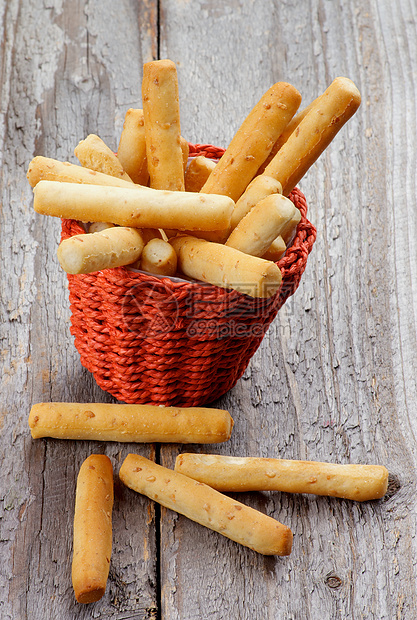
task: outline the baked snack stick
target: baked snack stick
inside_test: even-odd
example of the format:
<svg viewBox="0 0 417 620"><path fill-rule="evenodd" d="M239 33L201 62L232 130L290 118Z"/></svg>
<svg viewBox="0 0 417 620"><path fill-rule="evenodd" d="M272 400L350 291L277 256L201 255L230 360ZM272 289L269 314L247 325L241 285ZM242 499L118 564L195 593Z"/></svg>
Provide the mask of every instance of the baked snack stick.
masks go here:
<svg viewBox="0 0 417 620"><path fill-rule="evenodd" d="M281 271L276 264L257 257L248 255L233 248L201 239L191 236L179 236L170 240L177 254L179 270L186 276L224 288L230 288L253 297L269 298L277 292L280 286L282 279Z"/></svg>
<svg viewBox="0 0 417 620"><path fill-rule="evenodd" d="M111 176L112 175L97 172L81 166L67 162L62 162L54 159L41 156L36 156L30 163L28 168L27 177L32 188L36 186L39 181L44 180L71 183L111 186L130 188L132 187L132 182Z"/></svg>
<svg viewBox="0 0 417 620"><path fill-rule="evenodd" d="M359 107L361 100L360 94L354 83L347 78L338 77L315 102L309 111L265 169L264 174L271 176L281 182L283 195L288 196L292 190L333 139L346 122L350 119Z"/></svg>
<svg viewBox="0 0 417 620"><path fill-rule="evenodd" d="M147 167L145 134L143 109L138 109L131 108L126 111L123 127L118 146L117 157L121 164L124 170L129 176L133 182L142 185L147 185L149 179L149 175Z"/></svg>
<svg viewBox="0 0 417 620"><path fill-rule="evenodd" d="M274 145L270 153L264 163L260 167L258 171L258 175L263 173L266 167L272 159L277 153L280 149L300 123L309 111L317 104L319 97L318 97L306 107L295 115L290 121L283 131Z"/></svg>
<svg viewBox="0 0 417 620"><path fill-rule="evenodd" d="M232 213L231 224L231 229L234 229L239 223L250 211L258 202L270 195L278 193L282 195L282 187L279 181L266 175L259 175L253 179L237 202Z"/></svg>
<svg viewBox="0 0 417 620"><path fill-rule="evenodd" d="M159 238L153 238L145 246L143 250L139 261L131 266L156 275L172 276L176 273L177 267L177 256L173 247L169 242Z"/></svg>
<svg viewBox="0 0 417 620"><path fill-rule="evenodd" d="M179 191L184 191L184 174L183 157L181 145L179 99L177 73L175 63L170 60L159 60L145 63L143 69L142 92L142 99L145 127L147 163L150 177L150 184L151 188Z"/></svg>
<svg viewBox="0 0 417 620"><path fill-rule="evenodd" d="M97 232L75 235L63 240L58 247L57 254L61 267L69 274L83 274L95 272L105 269L128 265L138 260L144 248L144 242L139 230L133 228L116 226Z"/></svg>
<svg viewBox="0 0 417 620"><path fill-rule="evenodd" d="M199 192L215 167L217 162L201 155L191 160L185 172L185 191Z"/></svg>
<svg viewBox="0 0 417 620"><path fill-rule="evenodd" d="M94 134L90 134L83 140L79 142L74 151L74 153L80 162L82 166L95 171L107 174L124 180L133 183L129 176L124 170L122 164L114 153L104 142L100 137Z"/></svg>
<svg viewBox="0 0 417 620"><path fill-rule="evenodd" d="M281 259L285 252L287 248L286 244L282 237L283 236L278 236L272 243L268 249L262 257L266 260L277 262Z"/></svg>
<svg viewBox="0 0 417 620"><path fill-rule="evenodd" d="M51 437L59 439L86 440L151 443L220 443L230 440L233 425L233 420L227 411L213 408L193 407L188 408L174 407L161 407L154 405L139 405L99 403L67 403L54 402L33 404L29 417L29 425L33 439Z"/></svg>
<svg viewBox="0 0 417 620"><path fill-rule="evenodd" d="M280 194L271 194L262 200L252 208L248 214L243 218L232 232L227 240L225 245L239 250L244 253L259 257L263 256L277 236L282 234L285 227L293 218L298 210L291 201Z"/></svg>
<svg viewBox="0 0 417 620"><path fill-rule="evenodd" d="M273 145L300 105L301 95L291 84L280 82L271 87L262 97L249 114L236 133L225 152L201 189L202 193L214 193L228 195L236 202L255 175L259 167L267 157Z"/></svg>
<svg viewBox="0 0 417 620"><path fill-rule="evenodd" d="M183 453L176 458L175 470L223 492L248 491L281 491L291 493L305 493L343 498L358 501L364 501L382 498L387 491L388 471L384 466L352 464L334 464L321 462L249 457L237 457L216 455Z"/></svg>
<svg viewBox="0 0 417 620"><path fill-rule="evenodd" d="M220 493L207 485L197 482L189 477L159 465L139 455L129 454L124 461L119 472L119 477L125 485L139 493L143 494L162 505L183 515L192 520L264 555L290 555L293 536L290 529L271 517Z"/></svg>
<svg viewBox="0 0 417 620"><path fill-rule="evenodd" d="M80 603L91 603L97 601L104 595L109 571L112 548L112 513L114 492L113 487L113 469L110 459L104 455L92 454L81 465L77 480L74 520L72 573L72 582L76 599Z"/></svg>
<svg viewBox="0 0 417 620"><path fill-rule="evenodd" d="M128 188L57 182L44 180L39 182L34 189L34 210L41 214L83 221L106 221L123 226L138 228L167 228L199 230L216 230L228 227L234 204L232 200L226 196L198 194L189 192L177 192L157 190L131 184Z"/></svg>

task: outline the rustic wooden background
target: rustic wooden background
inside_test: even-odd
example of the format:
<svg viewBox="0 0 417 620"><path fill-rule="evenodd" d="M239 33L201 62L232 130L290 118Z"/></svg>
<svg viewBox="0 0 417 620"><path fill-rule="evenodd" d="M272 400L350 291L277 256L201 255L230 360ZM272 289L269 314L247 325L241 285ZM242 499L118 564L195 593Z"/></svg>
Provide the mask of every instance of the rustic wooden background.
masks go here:
<svg viewBox="0 0 417 620"><path fill-rule="evenodd" d="M417 8L416 0L298 0L292 1L224 0L0 0L1 48L0 160L1 164L0 377L1 502L0 507L0 618L13 620L159 618L166 620L224 619L313 620L417 618L416 578L417 288L417 152L416 148ZM93 451L107 453L117 470L128 451L139 451L171 467L182 446L163 447L31 439L26 420L32 403L43 401L112 401L81 366L70 335L66 278L55 259L60 223L33 213L32 192L25 178L28 163L36 153L74 162L73 148L87 133L96 133L116 149L126 109L139 106L143 62L169 56L178 66L183 135L191 142L208 142L225 147L248 112L274 81L292 81L308 104L340 74L353 79L364 97L361 108L299 185L309 201L309 214L319 233L298 293L283 307L239 384L216 404L229 409L236 422L230 443L206 449L228 454L385 464L391 473L389 492L384 500L360 504L332 499L274 493L245 494L242 500L291 526L295 535L292 556L268 559L153 504L116 483L113 554L107 592L102 600L86 607L75 603L71 583L72 524L76 477L82 460Z"/></svg>

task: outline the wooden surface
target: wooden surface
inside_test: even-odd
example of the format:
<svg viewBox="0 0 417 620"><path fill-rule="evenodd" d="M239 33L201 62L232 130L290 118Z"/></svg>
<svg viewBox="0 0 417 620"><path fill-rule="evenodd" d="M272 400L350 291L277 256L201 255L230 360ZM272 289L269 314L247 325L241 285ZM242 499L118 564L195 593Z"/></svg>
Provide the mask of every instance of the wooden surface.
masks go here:
<svg viewBox="0 0 417 620"><path fill-rule="evenodd" d="M417 305L416 102L417 66L417 4L412 0L319 0L286 2L255 0L165 0L161 1L105 0L0 0L1 141L0 284L1 394L0 615L1 619L111 618L320 620L327 619L412 619L416 617L416 564ZM282 308L241 381L216 404L229 409L236 422L232 439L226 445L192 449L228 454L385 464L390 471L390 489L384 500L358 504L342 500L275 493L246 493L240 499L289 525L294 533L293 553L287 558L263 557L152 503L124 487L117 479L118 468L128 452L137 451L171 467L182 446L144 446L31 439L26 420L32 403L43 401L111 401L82 367L70 334L66 278L56 260L60 222L35 215L25 170L35 153L74 162L73 147L89 133L96 133L116 149L126 109L139 106L143 62L167 56L178 64L182 133L188 140L226 146L249 110L274 81L293 82L307 104L341 74L351 78L362 92L362 107L300 183L319 234L298 292ZM75 603L71 583L72 524L76 477L82 461L93 451L108 454L115 468L114 546L108 585L104 599L87 607Z"/></svg>

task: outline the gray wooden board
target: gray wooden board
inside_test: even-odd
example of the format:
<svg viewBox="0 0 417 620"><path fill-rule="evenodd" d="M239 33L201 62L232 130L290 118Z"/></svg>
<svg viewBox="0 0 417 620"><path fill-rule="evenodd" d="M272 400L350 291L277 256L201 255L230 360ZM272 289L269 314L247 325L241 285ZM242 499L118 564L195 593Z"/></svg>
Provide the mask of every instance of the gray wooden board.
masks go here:
<svg viewBox="0 0 417 620"><path fill-rule="evenodd" d="M410 0L320 0L266 3L261 0L132 2L82 1L0 0L1 140L0 290L1 390L0 618L157 618L189 620L208 618L329 619L413 619L416 607L416 502L415 485L417 414L416 360L417 258L416 152L417 6ZM206 142L225 147L250 109L274 81L293 82L308 104L339 74L352 78L362 92L362 107L299 184L308 199L309 216L319 233L298 291L282 308L238 385L215 404L230 410L236 423L230 443L213 446L144 446L31 439L26 421L31 404L42 401L113 401L82 367L70 334L67 283L55 257L60 223L33 214L31 190L25 177L28 163L36 153L74 162L73 148L87 133L96 133L116 149L126 108L140 105L142 63L157 57L170 57L178 65L182 134L192 142ZM361 505L342 500L275 493L248 493L238 498L289 525L294 533L293 552L288 558L265 558L168 510L157 508L119 483L116 472L128 451L141 452L172 468L177 453L188 450L243 455L386 464L392 477L386 499ZM76 605L71 586L72 519L77 471L85 457L93 451L108 454L115 468L114 543L109 584L104 598L91 606Z"/></svg>

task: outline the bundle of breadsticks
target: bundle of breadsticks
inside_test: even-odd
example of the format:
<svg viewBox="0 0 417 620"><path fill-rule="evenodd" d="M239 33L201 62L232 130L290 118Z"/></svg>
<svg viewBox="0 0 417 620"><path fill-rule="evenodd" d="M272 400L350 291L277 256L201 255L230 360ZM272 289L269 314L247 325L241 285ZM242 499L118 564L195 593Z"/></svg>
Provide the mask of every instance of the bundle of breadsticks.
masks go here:
<svg viewBox="0 0 417 620"><path fill-rule="evenodd" d="M189 143L181 136L177 72L175 64L167 59L144 64L142 87L142 109L128 109L116 155L97 135L90 135L78 144L74 152L81 166L38 156L30 163L27 176L34 191L34 209L39 213L89 223L86 232L62 241L58 249L58 259L64 270L71 274L89 273L112 267L127 266L161 276L183 275L196 280L239 291L254 297L270 297L278 291L282 277L277 262L285 252L300 221L300 213L287 196L360 105L360 93L351 80L342 77L336 78L322 95L300 112L301 95L295 87L285 82L276 83L264 94L240 126L218 163L200 155L188 161Z"/></svg>

